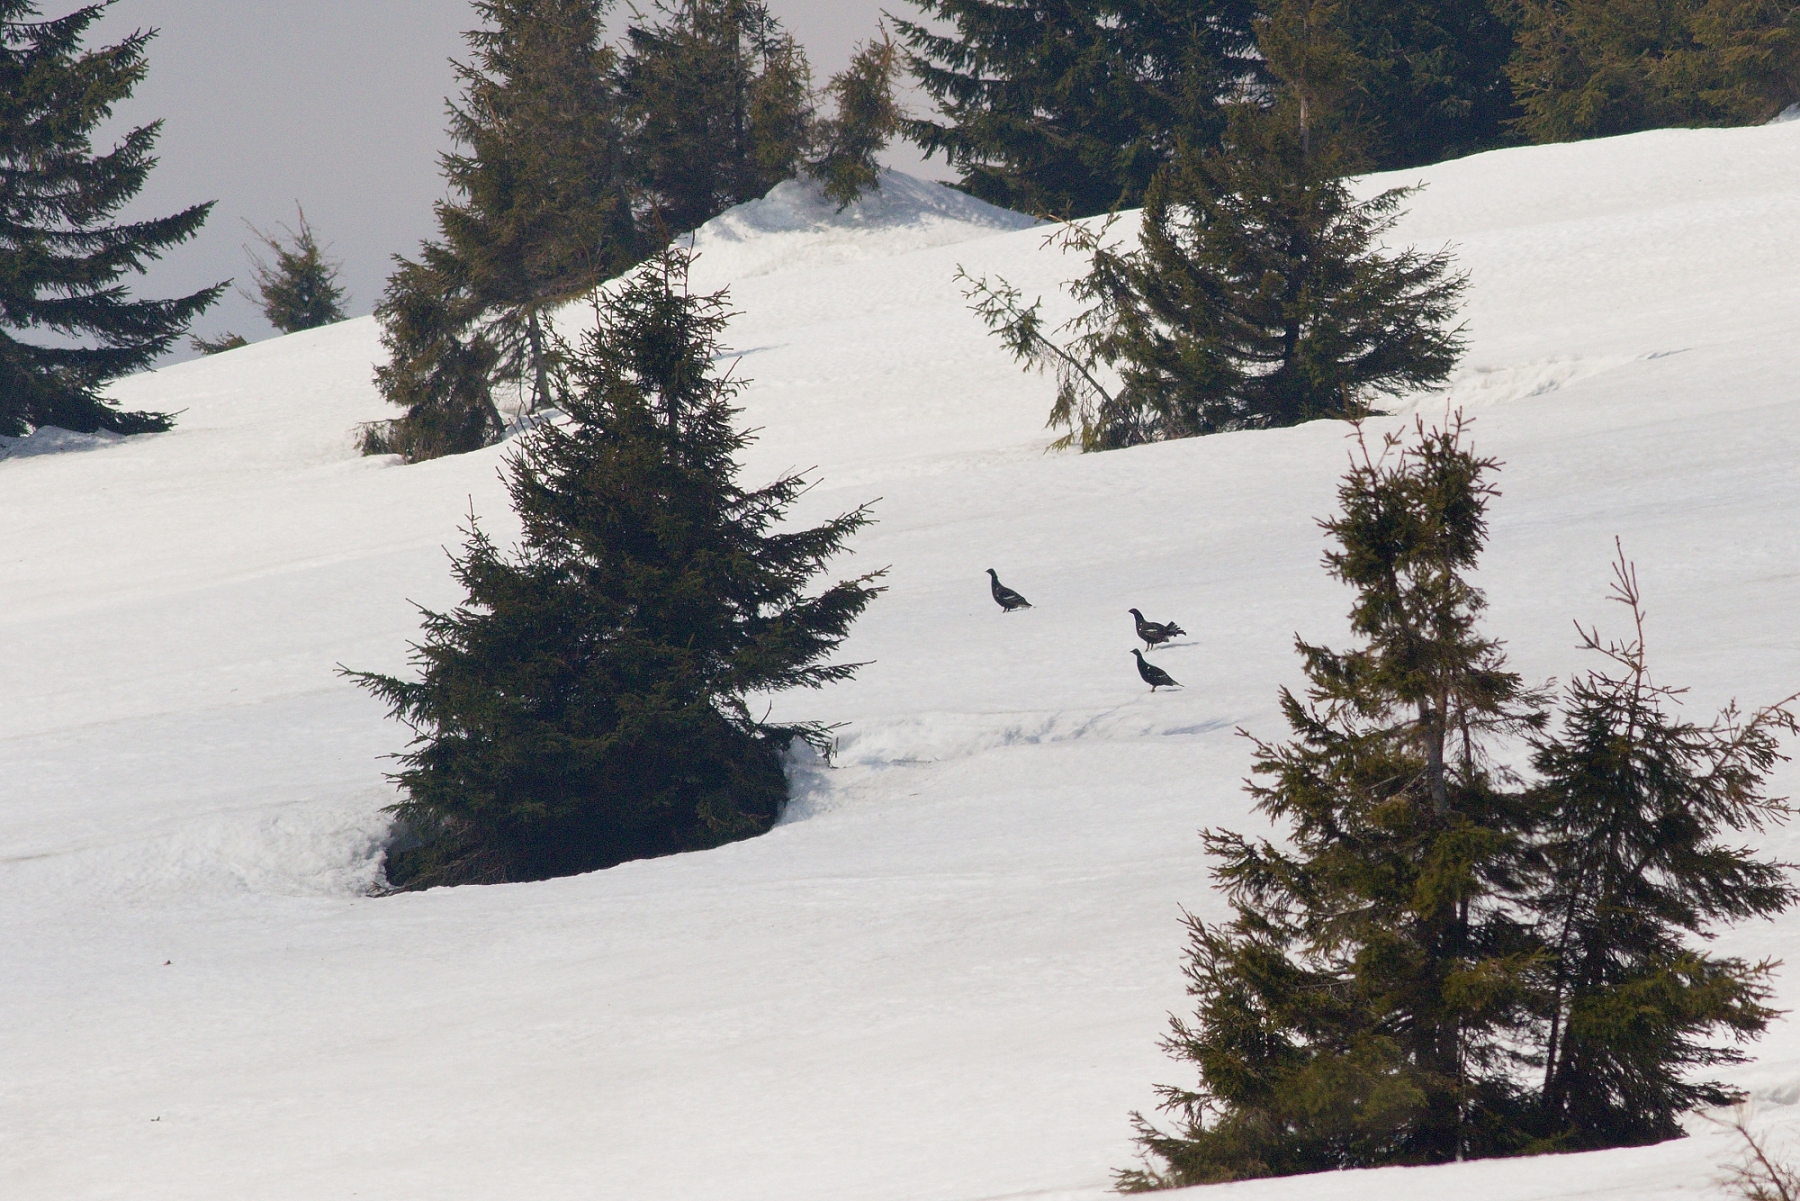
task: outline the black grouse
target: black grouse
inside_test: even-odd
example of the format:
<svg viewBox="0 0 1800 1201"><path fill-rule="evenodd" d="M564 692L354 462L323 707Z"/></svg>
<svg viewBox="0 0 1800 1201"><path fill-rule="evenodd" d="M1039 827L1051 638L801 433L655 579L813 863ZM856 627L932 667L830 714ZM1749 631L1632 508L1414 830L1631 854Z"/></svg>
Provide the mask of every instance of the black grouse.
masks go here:
<svg viewBox="0 0 1800 1201"><path fill-rule="evenodd" d="M1127 611L1133 616L1138 637L1146 643L1146 651L1177 635L1186 635L1187 632L1174 622L1160 623L1146 621L1138 609L1132 608Z"/></svg>
<svg viewBox="0 0 1800 1201"><path fill-rule="evenodd" d="M1142 653L1134 648L1131 652L1137 659L1137 667L1140 677L1151 686L1153 692L1158 688L1163 686L1182 687L1167 672L1145 660Z"/></svg>
<svg viewBox="0 0 1800 1201"><path fill-rule="evenodd" d="M1022 595L1000 583L994 568L985 569L991 580L991 589L994 600L1006 611L1032 607Z"/></svg>

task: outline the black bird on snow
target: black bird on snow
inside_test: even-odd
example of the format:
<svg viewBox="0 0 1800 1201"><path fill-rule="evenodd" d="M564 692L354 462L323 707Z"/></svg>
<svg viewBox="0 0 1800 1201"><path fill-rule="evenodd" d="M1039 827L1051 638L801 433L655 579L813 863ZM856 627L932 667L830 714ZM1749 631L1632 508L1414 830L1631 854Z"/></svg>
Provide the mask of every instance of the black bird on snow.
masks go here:
<svg viewBox="0 0 1800 1201"><path fill-rule="evenodd" d="M1181 687L1167 672L1145 660L1142 653L1134 648L1131 652L1137 659L1137 669L1141 678L1151 686L1153 693L1157 688L1166 686Z"/></svg>
<svg viewBox="0 0 1800 1201"><path fill-rule="evenodd" d="M1132 608L1127 611L1133 616L1138 637L1144 641L1147 650L1173 637L1180 635L1185 636L1187 632L1174 622L1160 623L1146 621L1138 609Z"/></svg>
<svg viewBox="0 0 1800 1201"><path fill-rule="evenodd" d="M1000 583L994 568L985 569L991 580L991 589L994 600L1006 611L1032 607L1030 603L1022 595Z"/></svg>

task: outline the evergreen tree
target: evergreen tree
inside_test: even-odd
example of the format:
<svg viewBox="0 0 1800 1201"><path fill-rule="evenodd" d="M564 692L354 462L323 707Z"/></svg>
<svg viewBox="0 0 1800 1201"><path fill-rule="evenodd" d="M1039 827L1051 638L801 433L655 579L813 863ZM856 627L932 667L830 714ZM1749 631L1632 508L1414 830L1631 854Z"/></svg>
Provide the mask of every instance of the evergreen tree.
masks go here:
<svg viewBox="0 0 1800 1201"><path fill-rule="evenodd" d="M88 433L102 429L126 434L168 429L173 419L169 414L120 411L101 394L105 382L148 365L179 339L191 321L217 299L224 283L173 300L132 300L120 279L192 237L202 227L212 204L197 205L165 218L118 224L113 216L139 192L155 162L153 152L160 121L132 129L109 151L95 154L91 137L147 74L146 47L155 31L139 31L110 46L84 51L82 36L108 5L91 3L59 19L39 20L32 0L0 0L0 435L23 435L33 427L50 425ZM93 339L93 346L39 345L13 336L22 330L42 330L65 339Z"/></svg>
<svg viewBox="0 0 1800 1201"><path fill-rule="evenodd" d="M1757 858L1730 838L1789 818L1791 809L1763 791L1778 752L1777 735L1797 732L1792 700L1745 716L1732 705L1706 726L1678 719L1669 710L1679 691L1651 681L1636 574L1620 555L1613 597L1630 609L1635 631L1628 641L1602 643L1596 630L1582 630L1584 645L1608 658L1611 669L1586 673L1568 687L1557 734L1538 739L1533 761L1540 776L1543 876L1534 894L1550 956L1551 981L1541 1103L1546 1141L1572 1149L1643 1144L1680 1136L1681 1113L1738 1099L1724 1084L1692 1079L1694 1070L1745 1061L1741 1051L1709 1041L1716 1031L1740 1042L1760 1034L1776 1014L1767 1004L1772 963L1711 956L1695 944L1724 922L1777 915L1800 898L1784 864Z"/></svg>
<svg viewBox="0 0 1800 1201"><path fill-rule="evenodd" d="M1157 171L1183 143L1200 148L1216 142L1225 124L1218 105L1262 72L1251 29L1258 6L1251 0L911 0L929 21L894 23L909 51L907 62L922 88L936 100L941 120L904 120L903 132L929 155L942 153L968 192L997 205L1033 213L1077 218L1139 203Z"/></svg>
<svg viewBox="0 0 1800 1201"><path fill-rule="evenodd" d="M289 238L285 243L265 231L250 227L257 241L273 256L271 262L250 251L253 274L262 311L272 326L286 334L343 321L346 316L343 307L344 289L336 283L341 265L327 260L298 204L298 230L283 228Z"/></svg>
<svg viewBox="0 0 1800 1201"><path fill-rule="evenodd" d="M831 79L825 91L835 100L836 116L818 122L815 134L819 152L808 164L808 173L820 182L826 197L839 203L840 211L866 192L880 188L880 168L875 156L898 131L901 114L894 95L894 83L899 67L898 48L884 32L880 40L860 45L848 68Z"/></svg>
<svg viewBox="0 0 1800 1201"><path fill-rule="evenodd" d="M1787 0L1509 0L1518 40L1509 68L1523 114L1515 123L1522 136L1539 143L1622 134L1656 127L1740 125L1765 121L1800 98L1800 8Z"/></svg>
<svg viewBox="0 0 1800 1201"><path fill-rule="evenodd" d="M641 248L632 217L623 146L623 118L616 83L617 54L603 39L603 15L609 0L475 0L474 8L488 24L465 34L473 62L454 64L463 86L462 102L451 105L450 134L462 150L442 156L444 175L455 196L436 207L443 242L425 261L468 295L498 356L497 377L523 383L531 410L553 401L556 347L543 319L544 312L578 296L637 261Z"/></svg>
<svg viewBox="0 0 1800 1201"><path fill-rule="evenodd" d="M1800 733L1792 698L1744 717L1733 704L1707 726L1675 719L1667 709L1678 693L1649 679L1636 575L1621 555L1614 595L1633 612L1635 638L1610 644L1584 629L1583 642L1613 664L1573 682L1551 733L1546 691L1526 690L1475 624L1486 602L1467 581L1483 543L1493 464L1464 447L1460 419L1394 456L1396 437L1379 460L1365 450L1341 486L1327 568L1358 591L1350 625L1365 643L1346 654L1296 641L1310 685L1307 702L1281 693L1293 740L1256 746L1256 807L1287 827L1281 845L1210 830L1205 837L1234 917L1219 925L1188 917L1187 975L1196 1015L1173 1020L1164 1048L1199 1071L1198 1086L1160 1089L1179 1126L1167 1132L1136 1116L1140 1144L1154 1164L1119 1175L1123 1189L1141 1190L1261 1176L1510 1153L1636 1145L1680 1135L1680 1114L1735 1098L1730 1088L1693 1072L1745 1058L1735 1046L1767 1028L1773 964L1709 955L1698 944L1730 921L1778 915L1800 898L1786 864L1760 858L1730 840L1789 818L1790 807L1764 791L1783 735ZM1487 753L1496 735L1524 736L1540 779L1528 788Z"/></svg>
<svg viewBox="0 0 1800 1201"><path fill-rule="evenodd" d="M791 738L821 739L823 727L766 725L750 711L749 694L846 679L855 665L825 663L877 590L875 573L805 594L821 565L870 519L862 508L808 530L777 528L805 483L793 475L752 491L738 485L736 459L749 436L733 427L733 399L743 384L713 370L727 314L723 297L686 293L687 258L672 249L599 298L598 323L574 363L566 420L537 425L507 463L507 483L523 525L522 546L508 558L474 524L455 571L469 598L451 613L425 613L425 639L413 649L419 680L352 672L417 733L396 780L406 794L395 810L422 843L389 856L389 878L399 886L532 879L591 870L629 859L713 846L766 831L786 799L781 754Z"/></svg>
<svg viewBox="0 0 1800 1201"><path fill-rule="evenodd" d="M1272 109L1237 105L1221 149L1184 153L1157 177L1146 196L1137 249L1118 252L1100 232L1070 227L1073 241L1092 255L1092 270L1072 290L1089 307L1077 323L1081 358L1115 367L1121 384L1111 401L1077 392L1062 396L1052 418L1086 449L1104 449L1164 438L1290 425L1321 417L1355 417L1369 411L1371 399L1439 383L1449 375L1462 351L1460 332L1443 328L1454 315L1466 279L1452 272L1449 252L1384 254L1375 248L1397 219L1406 188L1358 202L1340 176L1348 159L1331 124L1290 96Z"/></svg>
<svg viewBox="0 0 1800 1201"><path fill-rule="evenodd" d="M396 267L375 310L388 360L375 369L375 383L388 402L406 409L401 417L364 426L361 449L367 454L398 454L408 463L475 450L499 440L506 426L492 398L491 382L500 354L477 325L479 310L471 297L430 264L448 256L440 245L426 244L426 262L413 262L395 255Z"/></svg>
<svg viewBox="0 0 1800 1201"><path fill-rule="evenodd" d="M1309 683L1308 701L1280 694L1293 741L1257 745L1252 793L1260 810L1286 827L1284 846L1214 830L1204 836L1235 917L1221 926L1190 917L1187 975L1199 1008L1192 1021L1174 1020L1166 1049L1199 1070L1199 1087L1161 1090L1181 1126L1169 1134L1138 1118L1141 1144L1163 1167L1122 1174L1121 1186L1141 1189L1378 1164L1438 1162L1518 1147L1526 1138L1513 1046L1529 1020L1535 945L1515 906L1527 813L1485 762L1484 742L1541 726L1540 698L1505 667L1501 646L1476 630L1485 599L1468 581L1484 542L1493 463L1465 447L1460 422L1374 457L1366 449L1338 490L1343 513L1323 525L1338 544L1325 558L1330 573L1357 590L1350 623L1363 644L1345 653L1296 641Z"/></svg>
<svg viewBox="0 0 1800 1201"><path fill-rule="evenodd" d="M665 236L691 231L732 205L758 197L801 170L812 135L811 75L804 51L760 0L659 0L660 25L632 25L621 75L630 113L630 154L642 221Z"/></svg>
<svg viewBox="0 0 1800 1201"><path fill-rule="evenodd" d="M248 339L239 334L228 330L213 338L208 338L198 335L189 336L189 346L204 355L212 355L240 348L249 345Z"/></svg>
<svg viewBox="0 0 1800 1201"><path fill-rule="evenodd" d="M1357 0L1277 0L1258 27L1258 42L1273 70L1290 89L1304 85L1296 63L1282 61L1295 45L1307 41L1333 43L1337 56L1335 83L1325 109L1359 130L1370 167L1384 170L1426 164L1503 144L1516 109L1506 68L1514 46L1511 31L1487 0Z"/></svg>
<svg viewBox="0 0 1800 1201"><path fill-rule="evenodd" d="M368 453L398 453L411 461L474 449L500 439L506 427L492 396L496 384L517 383L529 410L556 399L561 387L561 348L543 315L635 262L642 244L633 223L624 161L622 114L616 83L617 54L602 41L605 0L477 0L475 8L489 24L465 34L474 61L453 64L464 86L461 102L450 104L451 134L462 150L441 157L454 196L436 206L441 238L424 243L416 262L399 256L376 314L390 358L375 377L387 401L406 409L404 417L364 428L363 448Z"/></svg>

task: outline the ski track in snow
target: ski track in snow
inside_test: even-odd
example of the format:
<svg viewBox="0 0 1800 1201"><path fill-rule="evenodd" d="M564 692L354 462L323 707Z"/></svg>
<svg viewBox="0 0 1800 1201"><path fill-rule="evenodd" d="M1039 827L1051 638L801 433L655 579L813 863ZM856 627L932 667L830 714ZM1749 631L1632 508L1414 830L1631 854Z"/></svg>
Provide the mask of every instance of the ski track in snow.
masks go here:
<svg viewBox="0 0 1800 1201"><path fill-rule="evenodd" d="M404 670L418 610L459 600L444 561L471 509L503 541L515 531L497 475L504 447L412 467L356 455L353 426L387 415L369 379L379 342L367 317L121 381L126 407L184 411L173 433L114 440L47 431L1 443L0 956L0 1195L10 1198L528 1197L775 1201L1093 1201L1133 1158L1127 1114L1183 1075L1154 1045L1181 996L1179 912L1219 915L1195 830L1210 824L1263 833L1241 789L1249 752L1237 729L1279 738L1276 687L1300 681L1291 638L1342 643L1349 597L1320 571L1320 530L1350 447L1334 422L1082 456L1045 454L1050 383L1019 372L965 306L952 273L1001 274L1066 318L1058 285L1077 269L1027 218L891 173L878 196L842 212L795 184L722 216L697 233L696 288L730 287L752 482L798 467L818 482L795 513L804 522L881 498L843 574L890 564L889 585L844 648L868 665L854 683L772 699L776 718L844 722L832 764L796 754L793 805L772 834L745 844L545 883L371 898L392 791L381 776L405 735L334 669ZM1702 716L1732 698L1766 703L1800 688L1800 421L1800 270L1800 121L1740 131L1677 131L1490 154L1359 183L1366 190L1423 182L1394 243L1452 247L1468 273L1467 358L1446 392L1400 398L1374 432L1464 407L1479 449L1506 462L1481 579L1515 667L1534 680L1580 670L1570 620L1619 626L1605 593L1614 534L1640 566L1654 666ZM1233 1201L1456 1195L1475 1201L1712 1197L1730 1140L1699 1122L1692 1138L1648 1149L1252 1182L1206 1193ZM1800 1130L1800 1025L1784 1020L1731 1075L1782 1139ZM1150 695L1132 669L1130 605L1194 632L1152 656L1186 687ZM1721 951L1800 960L1799 915L1730 932ZM986 592L990 565L1037 608L1002 616ZM1782 971L1777 1004L1800 1002L1800 965ZM1794 829L1764 838L1772 853L1800 858Z"/></svg>

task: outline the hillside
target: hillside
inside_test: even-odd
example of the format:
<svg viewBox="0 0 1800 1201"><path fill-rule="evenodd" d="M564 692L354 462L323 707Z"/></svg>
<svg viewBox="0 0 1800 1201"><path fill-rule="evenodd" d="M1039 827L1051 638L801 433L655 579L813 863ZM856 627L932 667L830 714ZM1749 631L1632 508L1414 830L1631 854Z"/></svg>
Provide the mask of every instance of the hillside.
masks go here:
<svg viewBox="0 0 1800 1201"><path fill-rule="evenodd" d="M371 898L391 791L381 775L404 736L335 666L403 671L417 610L457 600L443 554L471 510L506 537L500 449L414 466L356 455L351 427L387 414L369 379L378 344L369 318L282 338L121 382L126 406L182 411L174 432L121 440L40 437L0 450L0 638L0 956L0 1195L37 1199L603 1198L638 1201L1094 1201L1131 1154L1127 1114L1178 1073L1154 1044L1181 995L1179 908L1216 915L1196 828L1263 829L1239 787L1250 757L1237 729L1278 736L1277 686L1299 680L1291 639L1342 640L1348 598L1318 567L1347 429L1327 422L1086 456L1045 454L1049 384L1018 372L965 307L951 276L959 264L1047 293L1071 270L1023 219L898 176L874 203L839 214L793 190L730 212L699 233L698 286L730 286L752 446L747 481L797 466L819 481L796 514L802 521L881 498L843 573L891 564L890 588L853 632L846 654L871 663L854 683L774 700L776 715L845 722L835 764L796 763L794 805L774 833L750 843L550 882ZM1604 592L1615 534L1636 561L1648 600L1652 662L1699 714L1800 690L1800 341L1800 121L1752 130L1676 131L1483 155L1363 185L1428 182L1395 237L1456 252L1471 275L1468 357L1447 398L1474 416L1477 447L1506 461L1482 581L1515 668L1536 679L1581 669L1570 620L1618 625ZM1699 1136L1646 1150L1251 1183L1206 1194L1236 1201L1458 1194L1472 1201L1708 1196L1730 1143L1698 1126ZM1760 1121L1800 1134L1800 1020L1787 1019L1734 1078L1757 1095ZM1150 695L1132 669L1131 605L1194 632L1155 656L1186 688ZM1800 915L1732 933L1726 951L1787 958L1778 1003L1800 1009ZM1003 617L986 595L988 566L1037 606ZM1800 861L1800 830L1766 844ZM1783 766L1776 790L1800 794L1800 769ZM1441 394L1404 407L1438 416Z"/></svg>

